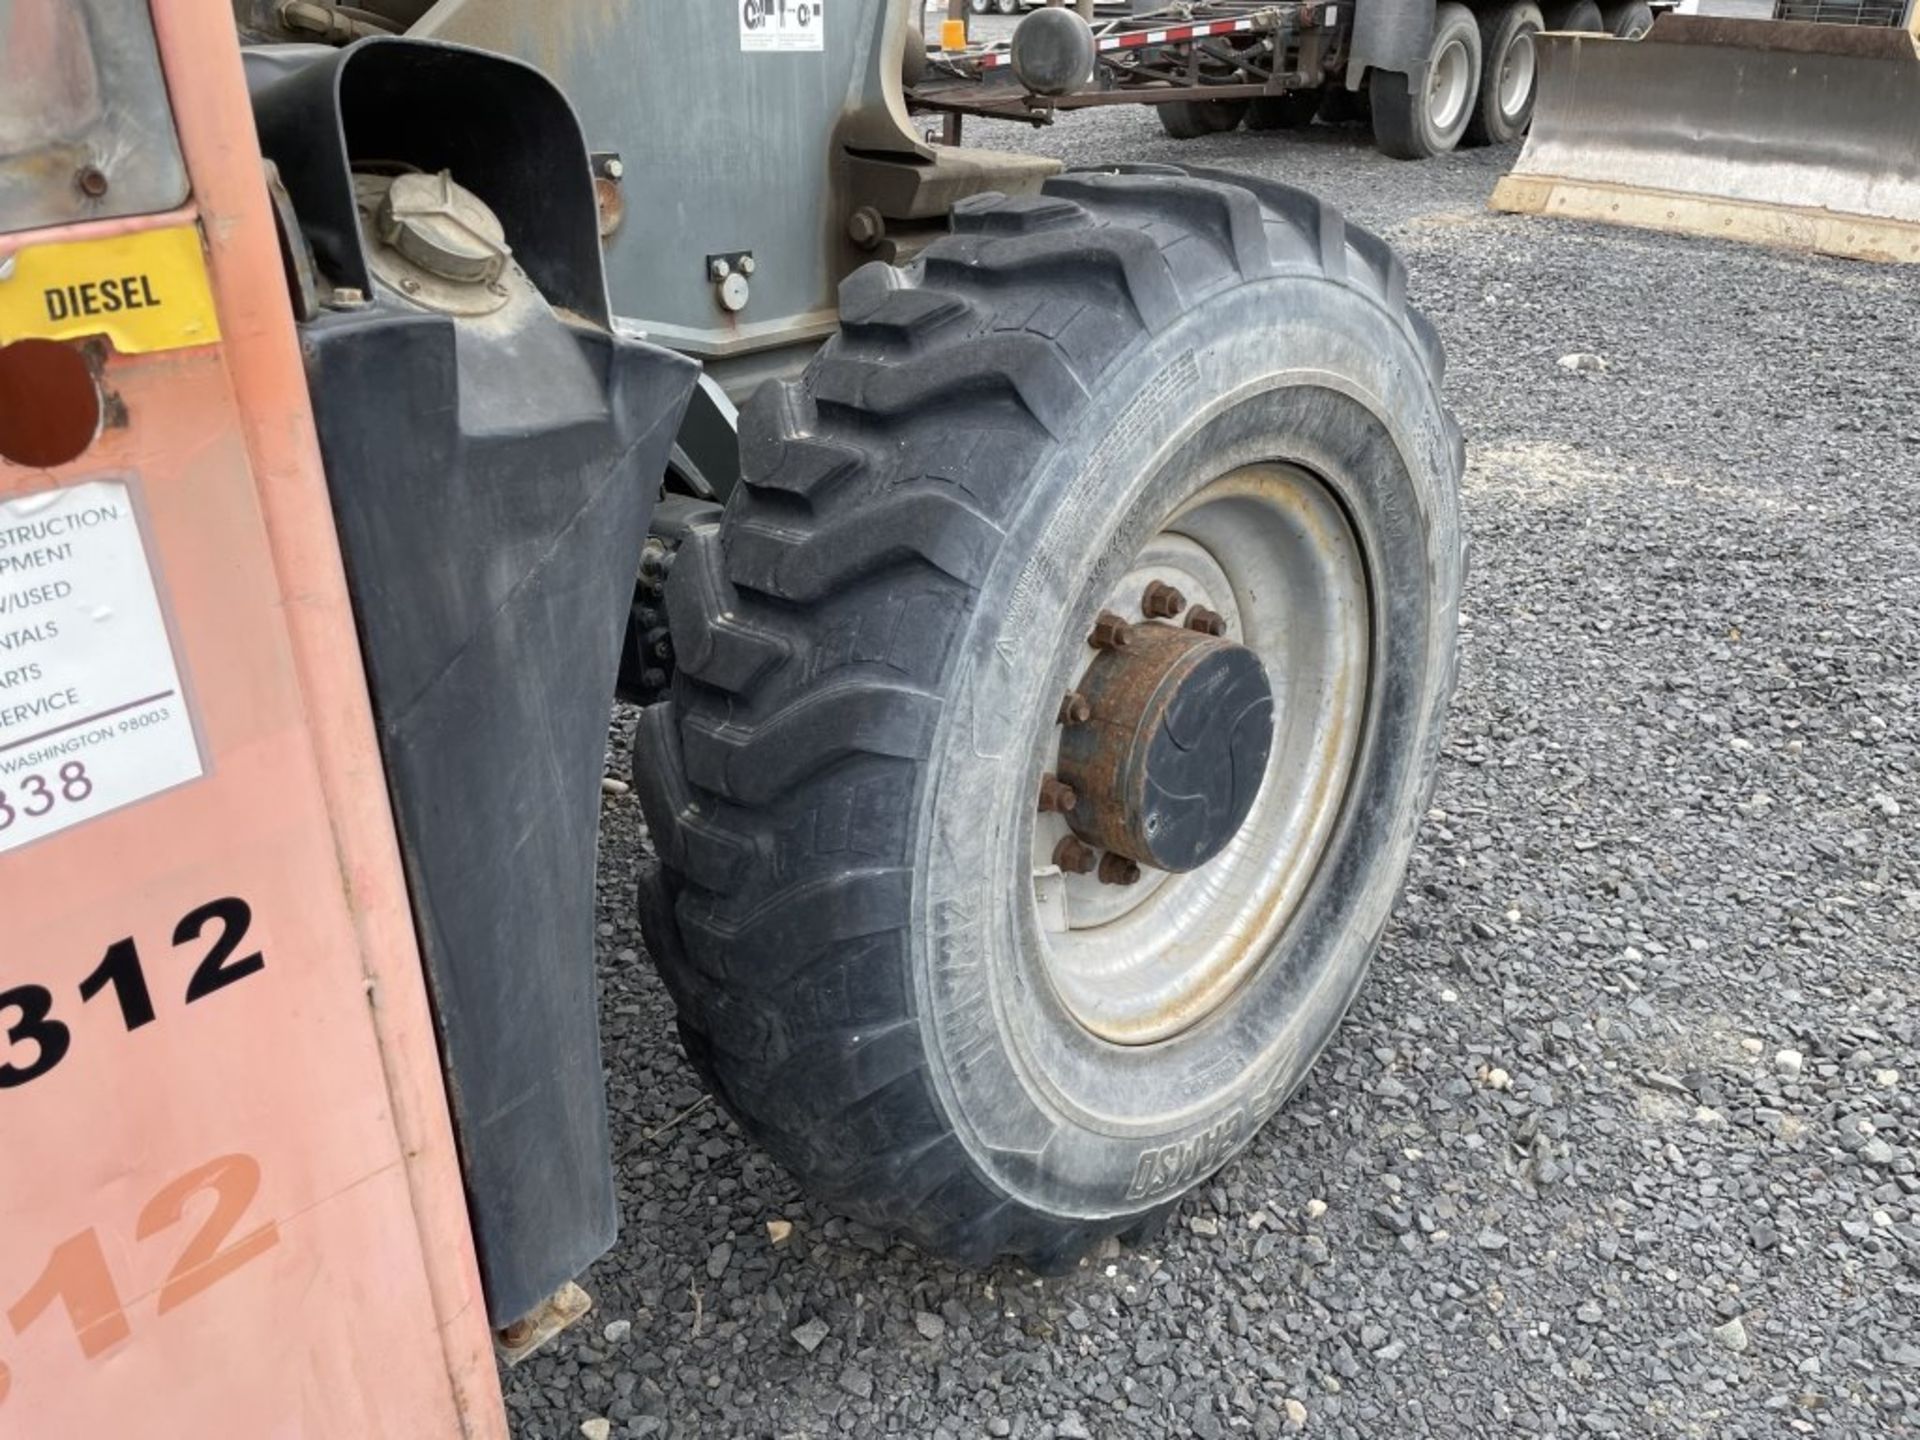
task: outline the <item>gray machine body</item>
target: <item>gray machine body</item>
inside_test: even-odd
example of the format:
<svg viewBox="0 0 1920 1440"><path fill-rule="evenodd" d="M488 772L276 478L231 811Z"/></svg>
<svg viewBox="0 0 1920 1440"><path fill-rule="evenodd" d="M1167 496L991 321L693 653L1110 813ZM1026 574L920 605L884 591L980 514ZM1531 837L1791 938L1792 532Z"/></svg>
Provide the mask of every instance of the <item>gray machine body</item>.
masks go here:
<svg viewBox="0 0 1920 1440"><path fill-rule="evenodd" d="M598 164L617 156L624 215L604 244L614 311L656 341L708 361L824 338L835 327L837 281L866 257L847 238L841 144L865 144L918 160L931 152L909 132L895 57L889 85L881 57L902 53L909 8L891 0L804 0L819 7L812 29L820 48L752 49L754 0L637 0L601 5L535 5L497 0L440 0L409 32L526 58L554 79L573 101ZM714 274L714 257L723 257L736 284L731 298ZM875 121L897 107L896 125ZM743 283L745 304L730 310Z"/></svg>
<svg viewBox="0 0 1920 1440"><path fill-rule="evenodd" d="M792 375L836 328L838 282L869 259L901 261L943 225L953 201L977 191L1031 192L1060 165L1043 157L934 146L918 135L907 112L902 71L920 0L610 0L606 3L539 5L522 0L436 0L407 33L506 54L532 63L558 84L578 111L603 199L603 244L610 297L623 328L701 360L704 370L672 461L682 489L711 498L723 498L738 475L735 409L767 379ZM801 9L810 12L806 27L791 22Z"/></svg>
<svg viewBox="0 0 1920 1440"><path fill-rule="evenodd" d="M905 105L901 67L922 0L616 0L594 5L538 5L519 0L437 0L407 33L503 53L531 62L556 82L576 107L603 184L618 185L620 218L605 238L606 266L615 313L656 341L699 358L736 403L765 377L791 369L793 358L767 352L809 348L835 329L837 282L868 258L900 258L887 247L860 247L849 236L849 219L874 199L888 220L924 220L973 189L1033 189L1052 167L1025 158L931 146L917 133ZM1356 88L1370 68L1422 75L1432 31L1434 0L1355 0L1346 84ZM810 11L809 25L775 24L778 13ZM893 172L874 182L875 163Z"/></svg>

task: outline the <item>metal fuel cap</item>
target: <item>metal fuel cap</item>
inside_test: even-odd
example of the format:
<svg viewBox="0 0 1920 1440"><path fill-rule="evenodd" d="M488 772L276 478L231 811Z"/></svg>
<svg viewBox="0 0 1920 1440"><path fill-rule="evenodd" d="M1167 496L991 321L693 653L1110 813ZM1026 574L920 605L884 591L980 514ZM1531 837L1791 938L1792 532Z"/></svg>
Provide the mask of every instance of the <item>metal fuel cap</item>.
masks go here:
<svg viewBox="0 0 1920 1440"><path fill-rule="evenodd" d="M416 266L441 279L470 284L484 284L497 280L505 270L511 252L498 219L479 198L452 180L449 171L436 174L408 173L395 176L378 206L377 227L380 238Z"/></svg>

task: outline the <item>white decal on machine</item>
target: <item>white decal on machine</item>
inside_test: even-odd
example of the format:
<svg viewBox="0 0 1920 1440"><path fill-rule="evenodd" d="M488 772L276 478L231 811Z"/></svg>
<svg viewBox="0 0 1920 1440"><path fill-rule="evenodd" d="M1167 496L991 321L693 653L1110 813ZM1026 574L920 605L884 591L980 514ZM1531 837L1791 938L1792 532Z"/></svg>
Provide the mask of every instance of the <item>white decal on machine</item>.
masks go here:
<svg viewBox="0 0 1920 1440"><path fill-rule="evenodd" d="M122 481L97 480L0 503L0 854L201 776L204 768L129 491Z"/></svg>
<svg viewBox="0 0 1920 1440"><path fill-rule="evenodd" d="M740 43L743 52L818 52L824 49L824 0L738 0L740 11Z"/></svg>

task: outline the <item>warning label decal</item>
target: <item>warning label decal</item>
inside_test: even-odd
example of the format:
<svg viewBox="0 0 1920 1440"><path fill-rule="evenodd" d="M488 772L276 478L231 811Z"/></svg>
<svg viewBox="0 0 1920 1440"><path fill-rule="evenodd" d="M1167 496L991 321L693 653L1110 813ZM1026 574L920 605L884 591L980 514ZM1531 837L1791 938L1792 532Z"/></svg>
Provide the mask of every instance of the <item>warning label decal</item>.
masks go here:
<svg viewBox="0 0 1920 1440"><path fill-rule="evenodd" d="M105 333L121 353L145 353L214 343L220 336L198 229L192 225L175 225L118 235L27 246L1 258L12 260L12 273L0 287L0 345L25 337L70 339Z"/></svg>
<svg viewBox="0 0 1920 1440"><path fill-rule="evenodd" d="M0 854L200 776L204 769L128 487L120 481L96 480L0 503Z"/></svg>

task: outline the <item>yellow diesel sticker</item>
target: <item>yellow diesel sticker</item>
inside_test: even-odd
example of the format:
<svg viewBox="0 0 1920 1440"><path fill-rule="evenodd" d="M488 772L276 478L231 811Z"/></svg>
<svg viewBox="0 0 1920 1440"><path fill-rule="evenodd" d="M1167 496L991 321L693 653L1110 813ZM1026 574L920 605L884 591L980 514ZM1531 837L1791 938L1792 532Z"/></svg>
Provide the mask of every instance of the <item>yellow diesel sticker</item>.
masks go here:
<svg viewBox="0 0 1920 1440"><path fill-rule="evenodd" d="M0 345L28 337L71 339L104 333L122 353L139 353L196 346L218 341L219 331L197 227L178 225L111 237L25 246L12 254L12 270L6 270L4 249L0 249Z"/></svg>

